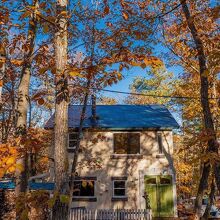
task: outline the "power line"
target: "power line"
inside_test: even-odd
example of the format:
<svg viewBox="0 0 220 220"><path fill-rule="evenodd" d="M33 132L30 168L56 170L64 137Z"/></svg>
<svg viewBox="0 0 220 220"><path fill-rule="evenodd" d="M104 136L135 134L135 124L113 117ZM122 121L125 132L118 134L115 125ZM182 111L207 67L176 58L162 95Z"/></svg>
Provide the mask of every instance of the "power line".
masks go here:
<svg viewBox="0 0 220 220"><path fill-rule="evenodd" d="M99 90L107 92L122 94L129 95L144 96L150 97L161 98L167 98L182 99L194 99L192 100L200 99L200 97L196 97L182 96L177 96L161 95L147 94L139 93L129 92L119 91L115 90L103 89L93 87L90 89L95 90ZM217 100L220 98L207 98L210 99Z"/></svg>

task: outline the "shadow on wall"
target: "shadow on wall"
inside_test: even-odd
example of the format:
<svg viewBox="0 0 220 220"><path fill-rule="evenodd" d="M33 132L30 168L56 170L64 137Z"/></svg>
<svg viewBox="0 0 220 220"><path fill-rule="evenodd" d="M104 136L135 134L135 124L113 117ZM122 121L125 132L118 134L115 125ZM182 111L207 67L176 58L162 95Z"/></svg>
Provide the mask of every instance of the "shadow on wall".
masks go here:
<svg viewBox="0 0 220 220"><path fill-rule="evenodd" d="M138 170L140 166L140 159L136 158L129 158L111 159L111 155L113 154L113 137L111 132L102 133L98 132L92 134L85 131L84 138L81 143L80 154L78 160L77 171L80 176L84 177L88 176L93 177L97 177L97 182L95 191L97 196L97 202L90 202L74 201L74 206L84 206L90 208L97 208L101 209L108 208L114 209L119 208L129 208L131 207L135 209L139 208L138 202L139 190L139 175ZM128 201L111 201L113 193L112 190L113 184L112 177L123 177L127 177L127 191ZM157 153L157 144L155 144L155 132L150 134L141 139L141 146L145 143L147 143L148 148L145 147L141 154L148 155L147 160L150 165L156 162L160 161L151 155ZM171 169L174 170L172 156L171 158L170 149L171 147L168 140L169 132L164 134L168 148L163 150L165 156ZM161 163L161 167L165 165Z"/></svg>

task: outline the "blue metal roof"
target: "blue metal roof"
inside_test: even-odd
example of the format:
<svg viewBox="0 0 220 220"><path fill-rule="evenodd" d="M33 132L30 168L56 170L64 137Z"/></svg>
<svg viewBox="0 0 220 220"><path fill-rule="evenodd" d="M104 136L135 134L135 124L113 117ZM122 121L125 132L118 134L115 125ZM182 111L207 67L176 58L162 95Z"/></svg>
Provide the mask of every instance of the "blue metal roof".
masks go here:
<svg viewBox="0 0 220 220"><path fill-rule="evenodd" d="M171 129L178 128L179 126L175 119L166 107L162 105L96 105L96 113L98 117L95 128L114 130L128 130L151 129ZM69 108L68 118L69 128L78 128L79 126L80 117L82 109L82 105L70 105ZM83 124L83 128L90 128L94 127L94 123L91 119L91 105L88 105L86 111L86 116ZM54 114L48 121L45 126L45 128L54 128Z"/></svg>

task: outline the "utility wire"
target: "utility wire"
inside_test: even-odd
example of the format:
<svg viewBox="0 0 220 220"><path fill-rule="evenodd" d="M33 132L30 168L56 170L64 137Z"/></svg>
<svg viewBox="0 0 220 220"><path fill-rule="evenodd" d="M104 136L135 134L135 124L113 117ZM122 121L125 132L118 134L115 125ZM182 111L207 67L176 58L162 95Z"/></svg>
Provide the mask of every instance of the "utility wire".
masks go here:
<svg viewBox="0 0 220 220"><path fill-rule="evenodd" d="M192 100L200 99L200 97L196 97L182 96L176 96L162 95L146 94L141 93L127 92L114 90L104 89L99 88L91 87L91 89L96 91L99 90L107 92L122 94L128 95L145 96L149 97L162 98L166 98L183 99L194 99ZM208 99L216 100L220 99L220 98L210 98Z"/></svg>

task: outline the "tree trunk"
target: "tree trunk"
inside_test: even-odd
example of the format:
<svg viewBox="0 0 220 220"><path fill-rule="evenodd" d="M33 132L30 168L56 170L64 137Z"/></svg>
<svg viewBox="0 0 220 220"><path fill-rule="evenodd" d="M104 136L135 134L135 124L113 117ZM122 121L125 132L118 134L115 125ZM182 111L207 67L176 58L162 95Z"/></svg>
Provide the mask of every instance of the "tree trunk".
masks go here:
<svg viewBox="0 0 220 220"><path fill-rule="evenodd" d="M214 178L213 178L211 186L211 190L209 196L209 200L206 208L205 211L204 216L203 214L202 220L205 220L209 218L211 208L213 204L214 200L215 191L215 187Z"/></svg>
<svg viewBox="0 0 220 220"><path fill-rule="evenodd" d="M1 42L0 45L0 111L2 107L2 96L3 80L5 75L6 61L6 51L5 47Z"/></svg>
<svg viewBox="0 0 220 220"><path fill-rule="evenodd" d="M77 138L77 142L76 147L74 153L74 155L71 167L70 182L70 190L69 194L70 198L72 198L74 187L74 182L76 171L77 162L79 153L80 143L83 130L83 124L85 117L87 105L89 95L89 91L91 83L91 79L89 78L87 82L86 89L86 91L83 103L80 119L80 122L78 130ZM70 209L72 201L73 200L70 200L69 205L69 209Z"/></svg>
<svg viewBox="0 0 220 220"><path fill-rule="evenodd" d="M55 112L54 142L54 146L55 174L55 180L56 190L60 192L64 183L67 179L68 164L67 155L68 128L68 105L69 101L68 86L68 81L67 76L68 78L67 67L67 4L68 0L57 0L56 11L57 9L57 23L55 37L55 51L56 73L55 83L56 89Z"/></svg>
<svg viewBox="0 0 220 220"><path fill-rule="evenodd" d="M35 9L30 20L27 38L27 42L26 43L28 47L28 51L26 51L24 58L24 62L21 73L21 78L18 90L17 113L16 130L16 134L17 136L21 136L26 135L27 129L27 115L29 103L29 87L30 83L31 71L32 55L34 50L37 27L36 13L38 5L38 0L34 0L33 5ZM18 169L16 171L16 187L15 192L17 198L21 192L25 192L27 189L27 183L28 175L27 177L28 172L27 167L27 155L24 151L23 157L17 160L17 164L18 164L22 165L23 169L24 170ZM21 149L25 151L25 148L24 150L22 145Z"/></svg>
<svg viewBox="0 0 220 220"><path fill-rule="evenodd" d="M69 191L70 198L72 198L74 187L74 182L76 171L77 163L79 152L81 138L83 131L83 124L85 117L88 99L89 97L90 90L91 84L94 76L93 74L95 73L90 72L89 67L88 70L88 80L86 85L86 89L85 96L83 101L83 105L81 114L80 118L80 122L78 130L78 134L76 147L74 152L74 156L71 167L70 182L70 193ZM92 68L94 58L95 42L95 30L94 24L93 22L92 37L91 54L91 66ZM94 118L93 119L94 115L96 118L96 110L94 105L95 103L95 97L93 97L92 116L92 121ZM69 203L69 209L71 206L71 200Z"/></svg>
<svg viewBox="0 0 220 220"><path fill-rule="evenodd" d="M68 107L69 101L68 82L67 59L67 47L68 43L67 32L67 6L68 0L56 0L56 14L57 18L56 23L56 29L54 42L55 46L55 57L56 67L55 86L56 94L55 101L54 140L54 160L55 182L55 189L58 194L55 204L53 208L52 218L55 220L64 220L68 218L68 205L60 203L59 194L67 193L68 177L68 159L67 155L68 133Z"/></svg>
<svg viewBox="0 0 220 220"><path fill-rule="evenodd" d="M206 64L207 61L206 58L204 51L203 43L199 35L194 23L193 18L190 13L189 9L187 5L186 0L180 0L181 6L182 4L182 9L186 19L187 24L193 38L193 40L195 44L198 56L199 65L200 73L200 86L201 104L203 112L203 119L204 127L206 131L209 136L207 152L213 152L217 153L219 149L216 149L216 136L212 115L210 108L209 99L209 82L207 74L208 70ZM204 163L201 179L200 177L199 189L198 187L197 197L195 205L195 211L198 219L199 215L202 203L202 199L204 191L206 188L208 184L208 178L210 171L210 161L208 161ZM219 169L216 173L216 179L219 175L220 170Z"/></svg>

